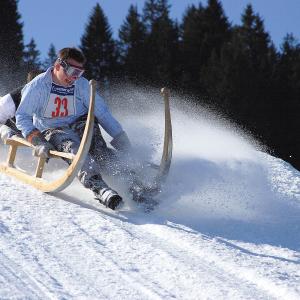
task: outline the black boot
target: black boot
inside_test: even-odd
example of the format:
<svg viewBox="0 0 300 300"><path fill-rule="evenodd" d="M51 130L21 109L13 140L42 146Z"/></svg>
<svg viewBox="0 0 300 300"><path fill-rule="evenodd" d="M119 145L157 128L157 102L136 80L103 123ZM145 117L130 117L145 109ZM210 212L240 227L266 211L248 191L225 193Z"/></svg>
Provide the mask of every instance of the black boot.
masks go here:
<svg viewBox="0 0 300 300"><path fill-rule="evenodd" d="M121 196L119 196L117 192L109 188L107 184L105 183L100 174L95 175L88 178L87 179L86 172L82 172L79 176L80 180L86 188L88 188L93 191L94 194L96 199L102 204L111 209L114 210L118 207L120 207L123 202Z"/></svg>
<svg viewBox="0 0 300 300"><path fill-rule="evenodd" d="M122 198L118 193L111 189L107 187L100 190L101 191L94 192L97 200L99 200L99 202L113 210L120 207L122 203L123 203Z"/></svg>

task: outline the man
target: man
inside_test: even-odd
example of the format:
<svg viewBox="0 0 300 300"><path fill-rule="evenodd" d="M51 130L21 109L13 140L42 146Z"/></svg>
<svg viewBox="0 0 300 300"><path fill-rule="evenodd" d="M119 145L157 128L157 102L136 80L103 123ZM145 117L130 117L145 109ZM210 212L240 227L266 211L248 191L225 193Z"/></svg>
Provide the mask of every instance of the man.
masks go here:
<svg viewBox="0 0 300 300"><path fill-rule="evenodd" d="M21 91L25 85L22 85L11 92L0 98L0 137L3 142L8 138L13 137L11 136L20 134L15 125L15 121L14 119L15 113L20 103L21 99ZM27 83L29 82L41 72L37 70L33 70L28 73L27 78Z"/></svg>
<svg viewBox="0 0 300 300"><path fill-rule="evenodd" d="M35 150L37 155L47 158L51 149L65 152L76 153L80 144L80 137L77 130L78 124L82 124L82 118L86 115L88 110L90 89L88 81L83 77L85 58L79 49L73 48L64 48L59 51L57 59L53 66L25 86L22 92L22 100L16 114L17 127L21 130L24 137L35 146ZM78 176L83 185L93 191L95 196L99 202L112 209L117 208L122 202L122 198L104 182L100 174L99 165L95 159L89 154ZM112 138L111 145L121 151L129 151L131 146L127 136L119 122L112 116L102 98L96 94L95 105L95 116L102 127Z"/></svg>

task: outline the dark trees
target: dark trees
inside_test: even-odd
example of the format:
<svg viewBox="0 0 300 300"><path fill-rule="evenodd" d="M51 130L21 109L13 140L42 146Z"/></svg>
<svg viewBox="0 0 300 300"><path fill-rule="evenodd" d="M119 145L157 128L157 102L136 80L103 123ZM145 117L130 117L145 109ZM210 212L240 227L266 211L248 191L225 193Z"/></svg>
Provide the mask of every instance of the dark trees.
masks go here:
<svg viewBox="0 0 300 300"><path fill-rule="evenodd" d="M17 10L17 5L18 1L14 0L2 0L0 3L0 59L1 68L0 79L1 88L7 91L16 86L15 82L19 82L21 80L23 73L22 75L23 44L23 38L22 27L23 25L20 21L20 15Z"/></svg>
<svg viewBox="0 0 300 300"><path fill-rule="evenodd" d="M88 23L86 27L85 32L81 39L81 47L80 47L87 59L86 68L86 76L90 79L92 78L101 82L104 83L111 79L117 70L117 55L116 46L114 41L112 37L112 32L107 19L102 9L99 4L96 4L89 19Z"/></svg>

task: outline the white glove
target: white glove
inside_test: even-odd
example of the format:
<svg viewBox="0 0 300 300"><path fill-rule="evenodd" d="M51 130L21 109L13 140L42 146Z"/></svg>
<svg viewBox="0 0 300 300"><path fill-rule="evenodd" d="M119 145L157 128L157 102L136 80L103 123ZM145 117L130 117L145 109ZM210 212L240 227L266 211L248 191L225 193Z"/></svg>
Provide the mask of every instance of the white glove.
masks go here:
<svg viewBox="0 0 300 300"><path fill-rule="evenodd" d="M49 151L51 150L55 150L55 147L49 142L44 138L40 132L36 130L37 131L32 132L27 138L28 142L29 141L35 146L33 150L33 155L36 156L47 159L50 158L50 154Z"/></svg>
<svg viewBox="0 0 300 300"><path fill-rule="evenodd" d="M123 131L120 133L115 137L113 139L111 142L111 145L117 150L121 152L128 152L130 151L132 147L128 137L126 133Z"/></svg>
<svg viewBox="0 0 300 300"><path fill-rule="evenodd" d="M55 150L54 146L48 142L43 142L39 145L36 145L33 150L33 155L35 156L39 156L39 157L47 159L50 158L50 154L49 151L51 150Z"/></svg>

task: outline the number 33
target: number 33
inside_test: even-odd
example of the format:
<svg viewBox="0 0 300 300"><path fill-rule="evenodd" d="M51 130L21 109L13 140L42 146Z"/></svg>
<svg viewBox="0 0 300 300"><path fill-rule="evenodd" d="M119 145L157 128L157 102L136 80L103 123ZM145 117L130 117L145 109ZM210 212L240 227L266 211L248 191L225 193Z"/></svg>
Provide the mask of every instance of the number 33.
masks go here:
<svg viewBox="0 0 300 300"><path fill-rule="evenodd" d="M55 106L56 104L55 111L52 111L52 117L64 117L68 116L68 99L66 98L61 99L60 97L56 97L54 101ZM60 110L62 109L63 111Z"/></svg>

